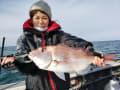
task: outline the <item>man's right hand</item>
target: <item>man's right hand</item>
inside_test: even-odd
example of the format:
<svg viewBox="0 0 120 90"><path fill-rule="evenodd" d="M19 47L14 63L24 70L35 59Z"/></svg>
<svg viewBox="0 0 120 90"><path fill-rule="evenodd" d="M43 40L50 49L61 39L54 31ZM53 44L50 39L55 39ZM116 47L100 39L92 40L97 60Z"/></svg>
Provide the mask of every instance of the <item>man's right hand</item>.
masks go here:
<svg viewBox="0 0 120 90"><path fill-rule="evenodd" d="M1 67L2 66L5 64L9 63L9 62L13 63L15 60L15 58L13 57L4 57L1 63Z"/></svg>

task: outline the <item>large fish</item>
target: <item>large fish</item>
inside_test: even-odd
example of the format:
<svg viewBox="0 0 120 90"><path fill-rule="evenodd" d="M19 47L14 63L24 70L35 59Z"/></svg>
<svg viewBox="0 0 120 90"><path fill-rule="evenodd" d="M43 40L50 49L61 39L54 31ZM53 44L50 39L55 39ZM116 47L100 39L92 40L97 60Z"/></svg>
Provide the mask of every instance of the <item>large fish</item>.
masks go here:
<svg viewBox="0 0 120 90"><path fill-rule="evenodd" d="M70 72L68 73L76 72L80 72L86 69L87 69L87 68L93 61L95 57L96 56L91 55L89 51L85 49L81 48L78 48L70 47L64 44L59 44L55 46L46 46L46 47L43 51L43 48L41 47L38 48L29 53L29 55L28 55L30 59L34 62L39 69L41 69L57 72ZM115 56L117 55L108 55L106 56L105 54L104 58L105 56L105 62L107 58L108 59L111 59Z"/></svg>

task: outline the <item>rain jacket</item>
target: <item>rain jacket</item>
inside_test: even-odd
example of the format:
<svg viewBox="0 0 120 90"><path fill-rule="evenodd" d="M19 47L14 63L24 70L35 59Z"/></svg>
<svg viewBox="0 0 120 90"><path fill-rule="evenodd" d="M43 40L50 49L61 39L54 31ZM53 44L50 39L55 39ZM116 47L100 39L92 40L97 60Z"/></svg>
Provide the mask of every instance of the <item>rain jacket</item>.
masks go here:
<svg viewBox="0 0 120 90"><path fill-rule="evenodd" d="M56 45L62 43L64 43L72 47L79 47L83 48L93 47L93 45L89 42L81 38L78 38L67 33L66 33L62 30L61 29L60 25L53 21L46 31L39 31L33 28L30 24L30 19L26 21L23 26L23 33L19 38L17 44L17 50L16 54L21 54L28 53L33 50L41 46L44 47L50 45ZM27 75L26 84L26 89L29 90L68 90L69 86L68 82L67 80L63 80L58 77L54 72L47 71L45 70L41 70L36 67L34 63L27 63L29 64L23 63L22 64L18 62L16 63L15 63L18 69L23 73ZM93 51L93 48L91 50L91 51Z"/></svg>

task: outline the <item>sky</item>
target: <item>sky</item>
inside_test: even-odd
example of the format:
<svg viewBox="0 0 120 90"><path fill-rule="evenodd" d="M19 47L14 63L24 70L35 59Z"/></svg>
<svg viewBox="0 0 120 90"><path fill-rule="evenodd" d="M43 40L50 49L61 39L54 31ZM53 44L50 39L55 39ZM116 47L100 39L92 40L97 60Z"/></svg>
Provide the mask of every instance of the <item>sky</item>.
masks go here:
<svg viewBox="0 0 120 90"><path fill-rule="evenodd" d="M97 41L116 40L120 40L120 0L44 0L51 6L52 14L52 19L61 25L63 31L64 30L66 32L89 41ZM2 42L2 37L5 36L6 38L6 44L7 46L16 45L17 40L20 35L21 35L23 31L22 26L23 28L23 24L28 18L29 20L29 10L32 4L39 0L0 0L0 45Z"/></svg>

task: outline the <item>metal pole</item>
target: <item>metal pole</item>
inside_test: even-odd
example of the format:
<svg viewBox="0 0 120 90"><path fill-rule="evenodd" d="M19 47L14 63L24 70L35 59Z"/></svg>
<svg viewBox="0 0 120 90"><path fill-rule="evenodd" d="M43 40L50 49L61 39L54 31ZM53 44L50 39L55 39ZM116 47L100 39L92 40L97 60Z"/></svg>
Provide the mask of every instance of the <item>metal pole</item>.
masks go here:
<svg viewBox="0 0 120 90"><path fill-rule="evenodd" d="M1 55L0 57L3 57L4 51L5 39L5 37L3 37L2 42ZM1 59L0 61L0 75L1 73Z"/></svg>

